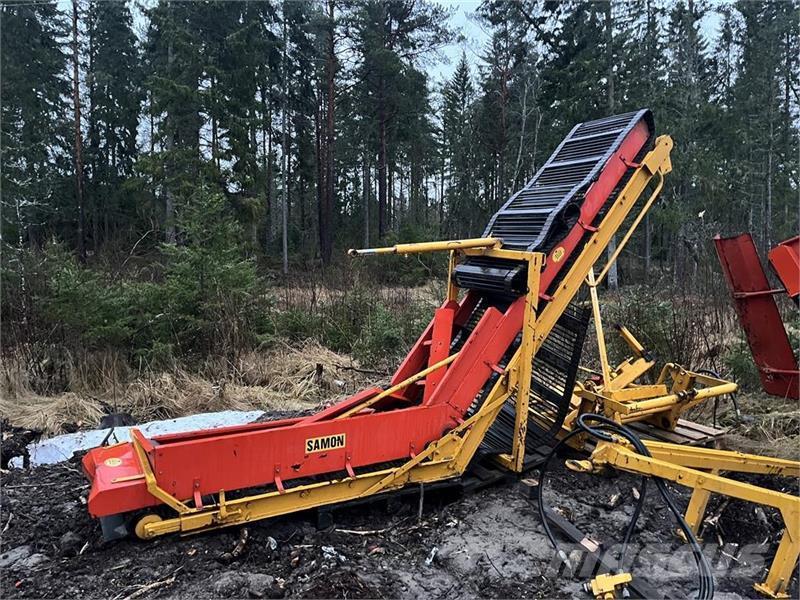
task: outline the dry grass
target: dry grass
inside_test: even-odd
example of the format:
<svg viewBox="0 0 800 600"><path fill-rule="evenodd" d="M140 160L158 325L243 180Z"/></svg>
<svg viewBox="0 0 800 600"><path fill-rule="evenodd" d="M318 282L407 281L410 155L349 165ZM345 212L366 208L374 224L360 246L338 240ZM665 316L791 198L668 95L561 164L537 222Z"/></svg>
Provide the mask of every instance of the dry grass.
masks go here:
<svg viewBox="0 0 800 600"><path fill-rule="evenodd" d="M108 412L128 412L139 422L231 409L239 410L289 411L315 407L325 401L354 392L365 383L365 377L354 370L355 365L349 357L333 352L312 341L297 347L281 344L267 352L253 352L245 355L235 364L207 364L200 375L178 368L158 373L147 371L127 382L120 382L114 360L94 362L107 367L91 373L91 379L78 376L89 369L72 363L68 365L71 391L53 395L40 395L33 391L24 363L15 357L6 357L2 364L2 396L0 400L0 415L14 425L42 430L49 434L59 433L76 426L94 426Z"/></svg>
<svg viewBox="0 0 800 600"><path fill-rule="evenodd" d="M43 431L49 433L61 433L67 428L96 424L102 417L104 413L102 405L97 399L82 396L75 393L68 392L52 397L29 395L22 398L9 399L5 397L0 398L0 416L9 420L10 424L19 427Z"/></svg>
<svg viewBox="0 0 800 600"><path fill-rule="evenodd" d="M724 403L725 409L720 415L721 422L731 427L726 439L726 444L731 449L783 458L800 460L800 404L795 401L772 397L762 393L739 395L739 402L743 418L742 422L736 423L728 403Z"/></svg>

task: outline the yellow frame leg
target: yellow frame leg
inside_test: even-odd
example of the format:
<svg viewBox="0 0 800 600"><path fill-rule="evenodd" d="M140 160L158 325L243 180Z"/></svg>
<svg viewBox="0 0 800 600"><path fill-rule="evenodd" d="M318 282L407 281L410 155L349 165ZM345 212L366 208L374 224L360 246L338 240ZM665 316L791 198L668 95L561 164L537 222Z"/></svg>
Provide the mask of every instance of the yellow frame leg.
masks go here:
<svg viewBox="0 0 800 600"><path fill-rule="evenodd" d="M516 403L515 425L510 466L511 470L519 473L524 469L525 443L527 431L529 397L530 391L536 327L537 311L539 295L539 277L543 262L543 254L536 253L531 255L528 260L527 292L521 344L519 354Z"/></svg>
<svg viewBox="0 0 800 600"><path fill-rule="evenodd" d="M608 464L626 472L662 478L694 490L690 504L692 515L686 514L699 524L708 495L715 493L779 509L784 523L784 532L765 581L753 586L758 592L774 598L788 598L787 590L794 569L800 557L800 497L720 476L719 471L771 474L797 478L800 473L800 461L773 458L730 451L681 446L660 442L646 441L646 445L651 453L650 457L639 454L626 443L600 442L592 454L590 471Z"/></svg>
<svg viewBox="0 0 800 600"><path fill-rule="evenodd" d="M788 514L782 510L782 515L786 526L765 582L754 584L754 590L773 598L788 598L787 589L800 554L800 514L796 510Z"/></svg>
<svg viewBox="0 0 800 600"><path fill-rule="evenodd" d="M697 486L692 493L685 515L685 519L695 536L699 535L700 528L707 506L709 500L711 496L711 492Z"/></svg>

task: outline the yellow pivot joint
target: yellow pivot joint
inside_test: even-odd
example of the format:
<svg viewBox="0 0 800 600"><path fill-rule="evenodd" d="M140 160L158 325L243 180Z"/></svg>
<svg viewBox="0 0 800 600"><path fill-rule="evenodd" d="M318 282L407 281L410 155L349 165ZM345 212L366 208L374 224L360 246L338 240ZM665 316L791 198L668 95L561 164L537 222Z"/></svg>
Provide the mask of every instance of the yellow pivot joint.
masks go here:
<svg viewBox="0 0 800 600"><path fill-rule="evenodd" d="M590 593L599 600L612 600L617 597L616 594L617 587L624 589L632 580L632 575L629 573L621 573L617 574L602 574L591 580L591 582L584 585L585 590Z"/></svg>

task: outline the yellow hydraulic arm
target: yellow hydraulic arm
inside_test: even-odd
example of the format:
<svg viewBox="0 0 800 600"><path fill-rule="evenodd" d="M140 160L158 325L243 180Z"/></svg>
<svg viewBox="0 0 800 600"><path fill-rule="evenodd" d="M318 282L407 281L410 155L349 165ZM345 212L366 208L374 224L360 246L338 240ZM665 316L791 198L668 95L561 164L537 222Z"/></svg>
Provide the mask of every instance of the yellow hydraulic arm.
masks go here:
<svg viewBox="0 0 800 600"><path fill-rule="evenodd" d="M600 441L588 460L568 461L568 466L577 471L594 472L609 466L631 473L664 479L694 489L685 514L685 520L694 533L698 533L711 494L719 494L775 508L780 511L785 527L777 551L765 580L754 585L757 591L774 598L788 598L787 589L800 553L800 497L746 483L721 475L722 471L780 476L796 478L800 477L800 462L730 451L693 447L650 441L643 441L651 456L640 454L625 439L619 438L615 442Z"/></svg>

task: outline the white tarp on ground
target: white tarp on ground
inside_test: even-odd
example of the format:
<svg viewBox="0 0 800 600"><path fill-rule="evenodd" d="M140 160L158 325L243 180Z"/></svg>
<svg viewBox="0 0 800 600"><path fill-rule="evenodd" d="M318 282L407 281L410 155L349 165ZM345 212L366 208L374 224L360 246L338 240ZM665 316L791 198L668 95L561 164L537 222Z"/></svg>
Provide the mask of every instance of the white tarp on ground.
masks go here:
<svg viewBox="0 0 800 600"><path fill-rule="evenodd" d="M75 452L100 446L111 431L108 443L129 441L131 426L114 427L112 432L111 428L85 431L62 435L39 441L28 445L31 466L51 464L69 460ZM264 411L223 411L150 422L136 426L148 437L158 435L208 429L251 423L263 415ZM9 463L11 467L23 467L23 457L15 457Z"/></svg>

